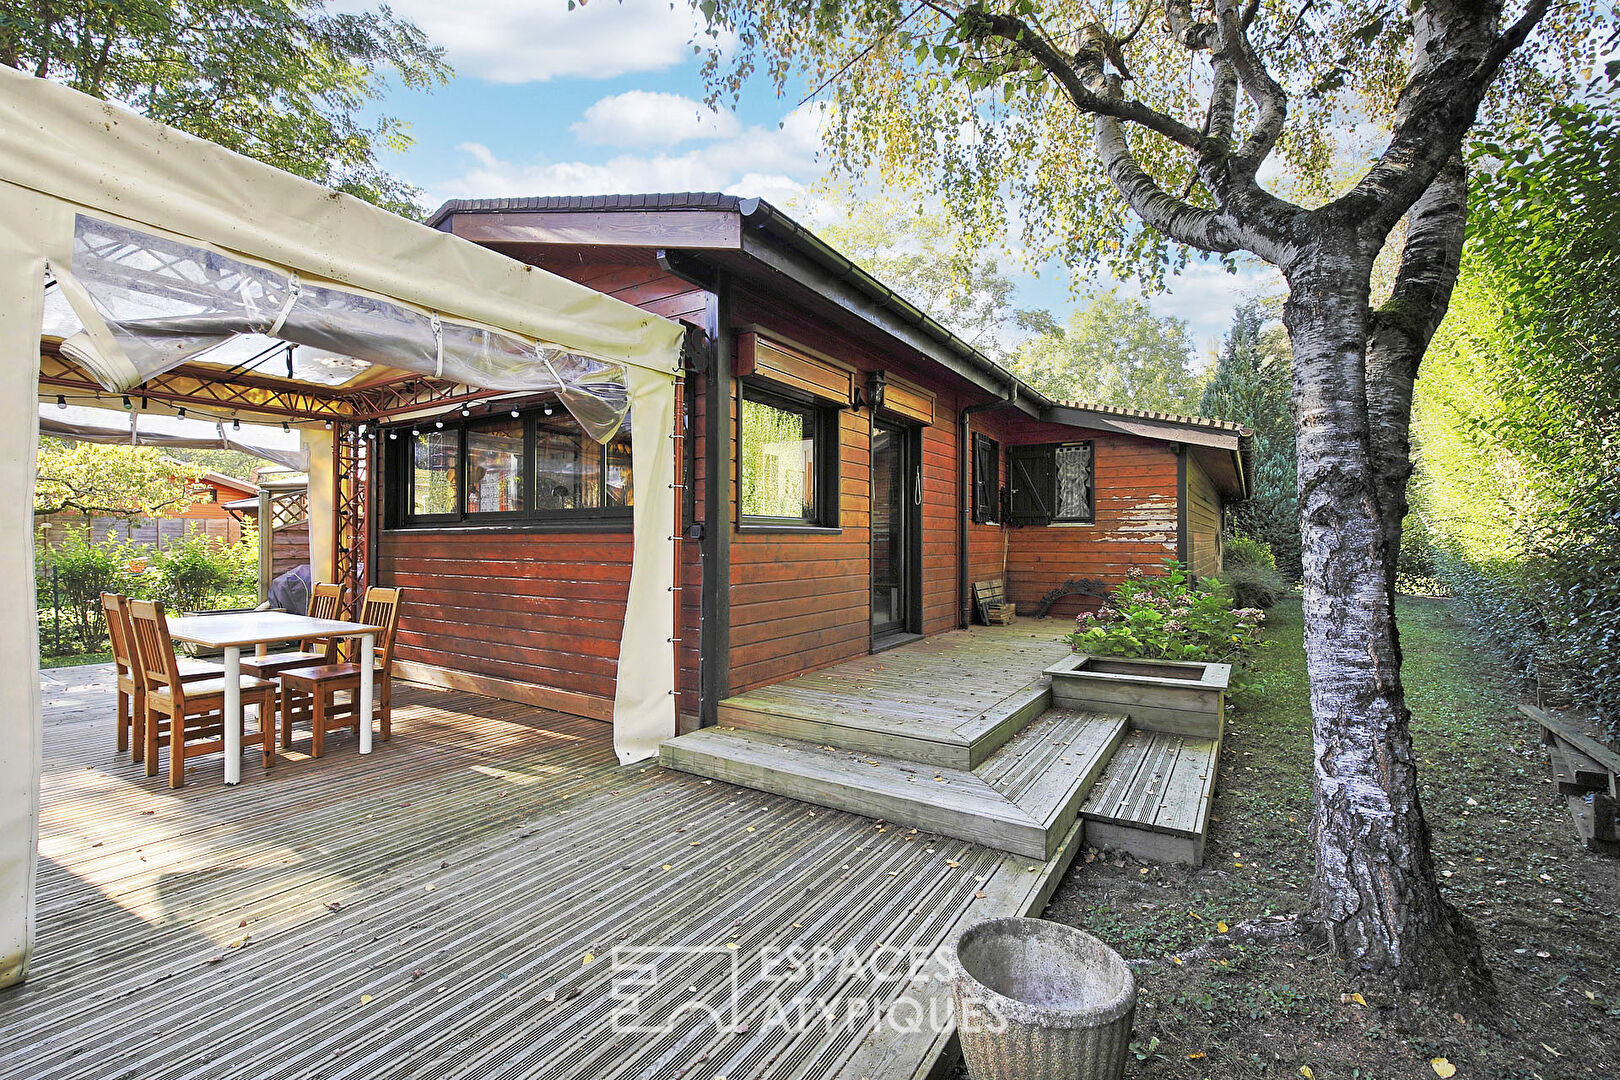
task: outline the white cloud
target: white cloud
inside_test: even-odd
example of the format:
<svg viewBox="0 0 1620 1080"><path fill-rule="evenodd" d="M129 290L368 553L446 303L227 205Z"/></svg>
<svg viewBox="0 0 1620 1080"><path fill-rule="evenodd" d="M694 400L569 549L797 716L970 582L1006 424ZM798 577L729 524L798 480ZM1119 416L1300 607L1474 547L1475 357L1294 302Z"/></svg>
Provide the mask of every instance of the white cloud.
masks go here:
<svg viewBox="0 0 1620 1080"><path fill-rule="evenodd" d="M741 127L732 112L717 112L691 98L669 93L633 90L603 98L592 104L571 128L584 142L620 147L667 147L688 141L731 137L738 134Z"/></svg>
<svg viewBox="0 0 1620 1080"><path fill-rule="evenodd" d="M1202 354L1216 353L1230 326L1234 309L1243 302L1283 293L1285 287L1280 276L1274 269L1255 260L1240 261L1236 273L1230 273L1217 262L1193 261L1167 282L1167 291L1147 298L1149 305L1157 314L1186 320L1190 335Z"/></svg>
<svg viewBox="0 0 1620 1080"><path fill-rule="evenodd" d="M546 81L557 77L610 78L630 73L663 70L689 60L693 38L702 27L702 18L683 0L595 0L569 11L564 0L392 0L390 6L396 15L415 23L434 41L444 46L458 76L508 84ZM336 7L357 10L375 6L368 0L342 0Z"/></svg>
<svg viewBox="0 0 1620 1080"><path fill-rule="evenodd" d="M500 159L487 146L468 142L457 147L469 159L467 168L458 175L431 186L430 199L700 191L716 191L783 202L820 175L818 111L813 108L798 109L787 117L781 128L752 127L681 153L619 154L605 161L515 162Z"/></svg>

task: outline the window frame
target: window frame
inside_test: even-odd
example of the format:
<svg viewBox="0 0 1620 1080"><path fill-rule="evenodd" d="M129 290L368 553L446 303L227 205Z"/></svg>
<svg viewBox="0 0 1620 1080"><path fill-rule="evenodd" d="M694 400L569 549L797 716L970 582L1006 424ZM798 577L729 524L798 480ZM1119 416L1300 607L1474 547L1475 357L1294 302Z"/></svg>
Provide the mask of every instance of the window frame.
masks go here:
<svg viewBox="0 0 1620 1080"><path fill-rule="evenodd" d="M841 424L839 408L803 392L763 378L744 377L738 380L735 428L736 508L736 526L739 531L819 533L838 532L840 493L838 462ZM806 417L811 426L813 476L812 511L808 517L792 517L743 514L742 507L743 457L745 451L743 402L752 402Z"/></svg>
<svg viewBox="0 0 1620 1080"><path fill-rule="evenodd" d="M1096 480L1096 451L1095 440L1077 440L1051 445L1053 459L1051 472L1053 488L1051 501L1052 513L1051 524L1095 524L1097 487ZM1089 480L1087 504L1084 516L1066 517L1058 516L1058 471L1056 463L1057 450L1077 446L1087 447L1090 476Z"/></svg>
<svg viewBox="0 0 1620 1080"><path fill-rule="evenodd" d="M421 421L390 425L378 434L385 451L379 455L383 466L384 529L390 531L520 532L629 531L633 521L633 506L602 506L568 510L540 508L536 496L538 425L547 405L543 403L519 408L524 429L522 479L524 511L468 511L467 506L469 471L468 433L481 425L506 419L510 408L453 421L445 420L442 429ZM452 434L456 441L455 512L446 514L418 514L413 512L415 469L412 428L423 434ZM607 444L600 444L581 431L585 445L595 448L600 479L598 499L606 500L608 468ZM551 402L552 411L565 410L559 403Z"/></svg>
<svg viewBox="0 0 1620 1080"><path fill-rule="evenodd" d="M1001 446L999 441L982 432L973 432L973 462L971 518L975 524L998 525L1002 516L1000 504L1000 487ZM982 464L981 451L988 455L992 468L988 486L984 483L987 478L980 474Z"/></svg>

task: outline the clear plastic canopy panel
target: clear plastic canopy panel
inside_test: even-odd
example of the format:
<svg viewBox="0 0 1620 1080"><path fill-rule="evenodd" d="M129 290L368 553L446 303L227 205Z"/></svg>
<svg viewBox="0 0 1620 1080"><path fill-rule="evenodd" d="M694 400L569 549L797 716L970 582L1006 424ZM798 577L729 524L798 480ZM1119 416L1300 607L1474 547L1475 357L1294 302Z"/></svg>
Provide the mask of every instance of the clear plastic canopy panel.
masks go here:
<svg viewBox="0 0 1620 1080"><path fill-rule="evenodd" d="M623 367L502 331L438 317L402 304L317 282L220 253L208 247L156 235L82 214L76 216L71 269L52 266L58 284L86 329L93 349L75 348L74 353L108 389L125 390L194 358L227 348L245 334L498 392L553 392L593 438L606 443L621 429L629 406Z"/></svg>

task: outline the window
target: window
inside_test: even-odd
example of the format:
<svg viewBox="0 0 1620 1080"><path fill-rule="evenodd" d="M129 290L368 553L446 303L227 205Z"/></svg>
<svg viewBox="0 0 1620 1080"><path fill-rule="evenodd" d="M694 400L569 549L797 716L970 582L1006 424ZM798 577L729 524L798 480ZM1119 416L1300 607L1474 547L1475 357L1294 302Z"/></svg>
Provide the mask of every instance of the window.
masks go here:
<svg viewBox="0 0 1620 1080"><path fill-rule="evenodd" d="M467 447L467 475L466 514L520 513L526 509L525 460L525 421L521 418L499 420L491 424L468 425L464 430Z"/></svg>
<svg viewBox="0 0 1620 1080"><path fill-rule="evenodd" d="M743 524L793 526L836 526L836 449L837 412L745 383L739 413L739 507Z"/></svg>
<svg viewBox="0 0 1620 1080"><path fill-rule="evenodd" d="M513 416L505 415L431 427L423 423L393 428L388 432L385 507L389 528L479 524L492 526L581 525L629 526L631 504L631 438L626 430L605 447L591 439L565 409L552 404Z"/></svg>
<svg viewBox="0 0 1620 1080"><path fill-rule="evenodd" d="M1091 522L1094 518L1092 442L1059 445L1054 450L1055 461L1054 465L1055 491L1053 503L1053 520L1061 522Z"/></svg>
<svg viewBox="0 0 1620 1080"><path fill-rule="evenodd" d="M1009 452L1010 522L1015 525L1046 525L1052 523L1092 523L1095 514L1094 448L1091 442L1069 444L1013 447Z"/></svg>
<svg viewBox="0 0 1620 1080"><path fill-rule="evenodd" d="M972 520L977 523L995 524L1000 520L1000 447L998 442L981 433L975 433L973 440L973 487Z"/></svg>

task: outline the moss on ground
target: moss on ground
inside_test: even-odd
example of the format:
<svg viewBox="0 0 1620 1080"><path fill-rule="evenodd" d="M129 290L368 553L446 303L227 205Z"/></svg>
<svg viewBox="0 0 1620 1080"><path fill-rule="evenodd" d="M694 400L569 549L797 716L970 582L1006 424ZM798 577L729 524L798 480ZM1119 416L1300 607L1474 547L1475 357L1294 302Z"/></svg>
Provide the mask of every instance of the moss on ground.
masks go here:
<svg viewBox="0 0 1620 1080"><path fill-rule="evenodd" d="M1256 682L1228 723L1205 864L1201 869L1162 867L1108 852L1087 851L1064 881L1045 915L1087 929L1131 958L1160 960L1139 970L1142 990L1128 1075L1142 1077L1434 1078L1433 1058L1446 1058L1460 1080L1620 1076L1620 862L1578 847L1567 811L1551 782L1534 727L1515 712L1516 686L1482 636L1443 601L1410 599L1400 609L1407 682L1424 800L1447 898L1473 920L1482 937L1501 998L1500 1007L1472 1020L1422 1001L1392 1000L1379 986L1351 975L1307 938L1220 948L1213 957L1176 964L1162 959L1211 941L1222 926L1307 911L1311 876L1310 716L1298 601L1274 608Z"/></svg>

